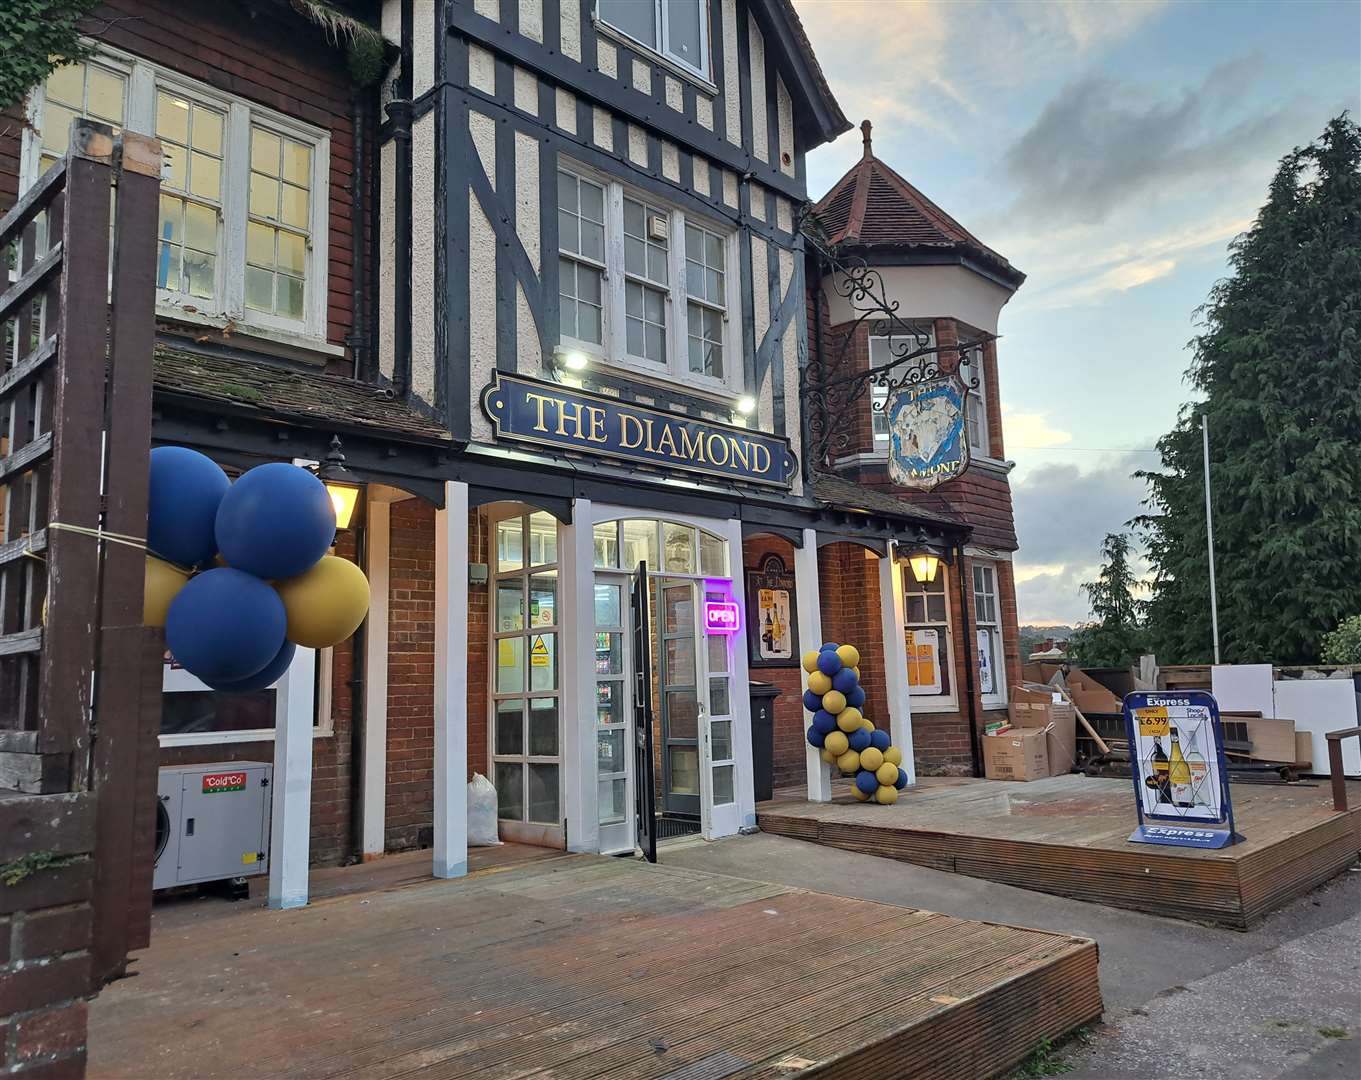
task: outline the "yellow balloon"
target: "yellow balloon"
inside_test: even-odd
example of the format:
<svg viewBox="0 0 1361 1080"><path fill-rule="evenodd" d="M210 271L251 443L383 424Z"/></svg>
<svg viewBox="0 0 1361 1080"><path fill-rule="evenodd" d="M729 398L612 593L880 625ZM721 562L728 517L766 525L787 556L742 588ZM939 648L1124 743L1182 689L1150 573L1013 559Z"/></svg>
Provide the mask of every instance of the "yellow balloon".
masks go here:
<svg viewBox="0 0 1361 1080"><path fill-rule="evenodd" d="M842 645L835 651L845 667L856 668L860 659L860 655L858 649L852 645Z"/></svg>
<svg viewBox="0 0 1361 1080"><path fill-rule="evenodd" d="M853 706L848 705L837 714L839 720L843 718L849 718L854 721L854 726L848 729L853 731L858 727L863 715L859 709Z"/></svg>
<svg viewBox="0 0 1361 1080"><path fill-rule="evenodd" d="M883 752L884 760L896 766L902 766L903 757L901 749L895 746L891 746Z"/></svg>
<svg viewBox="0 0 1361 1080"><path fill-rule="evenodd" d="M151 556L146 557L143 626L164 627L169 606L179 591L189 581L189 575L172 564Z"/></svg>
<svg viewBox="0 0 1361 1080"><path fill-rule="evenodd" d="M828 764L834 764L836 759L836 755L832 754L831 751L825 748L821 752L821 759Z"/></svg>
<svg viewBox="0 0 1361 1080"><path fill-rule="evenodd" d="M825 695L832 689L831 678L819 671L815 671L809 674L807 681L808 689L815 694L820 696Z"/></svg>
<svg viewBox="0 0 1361 1080"><path fill-rule="evenodd" d="M849 715L855 710L848 708L836 717L836 722L840 730L849 734L857 730L860 725L860 717Z"/></svg>
<svg viewBox="0 0 1361 1080"><path fill-rule="evenodd" d="M872 771L877 771L883 764L883 755L881 751L874 747L870 746L860 752L861 756L860 764L862 769L866 769Z"/></svg>
<svg viewBox="0 0 1361 1080"><path fill-rule="evenodd" d="M896 802L898 797L898 791L893 786L880 786L874 796L875 800L881 804L892 804Z"/></svg>
<svg viewBox="0 0 1361 1080"><path fill-rule="evenodd" d="M845 696L841 692L830 689L823 693L822 708L833 716L837 716L847 708ZM810 675L810 689L812 678Z"/></svg>
<svg viewBox="0 0 1361 1080"><path fill-rule="evenodd" d="M853 666L852 669L858 681L861 676L860 670L858 666Z"/></svg>
<svg viewBox="0 0 1361 1080"><path fill-rule="evenodd" d="M860 727L864 730L870 731L872 733L875 729L875 725L870 719L862 717Z"/></svg>
<svg viewBox="0 0 1361 1080"><path fill-rule="evenodd" d="M875 771L877 780L879 781L880 785L891 786L895 785L898 779L899 767L885 760L878 767Z"/></svg>
<svg viewBox="0 0 1361 1080"><path fill-rule="evenodd" d="M856 786L853 790L853 794L858 801L864 802L868 801L871 797L869 794L861 790Z"/></svg>
<svg viewBox="0 0 1361 1080"><path fill-rule="evenodd" d="M849 749L849 741L847 735L839 731L833 731L826 736L824 742L824 748L832 753L834 758L838 758Z"/></svg>
<svg viewBox="0 0 1361 1080"><path fill-rule="evenodd" d="M848 775L852 775L859 770L860 754L853 750L848 750L838 757L836 763L842 773Z"/></svg>
<svg viewBox="0 0 1361 1080"><path fill-rule="evenodd" d="M285 605L287 616L287 638L299 646L311 648L331 647L350 637L362 622L368 610L370 597L368 582L362 571L353 563L335 556L325 556L309 570L293 578L277 583L276 588Z"/></svg>
<svg viewBox="0 0 1361 1080"><path fill-rule="evenodd" d="M817 661L819 654L815 651L809 651L804 654L802 660L802 667L806 672L811 673L817 670Z"/></svg>

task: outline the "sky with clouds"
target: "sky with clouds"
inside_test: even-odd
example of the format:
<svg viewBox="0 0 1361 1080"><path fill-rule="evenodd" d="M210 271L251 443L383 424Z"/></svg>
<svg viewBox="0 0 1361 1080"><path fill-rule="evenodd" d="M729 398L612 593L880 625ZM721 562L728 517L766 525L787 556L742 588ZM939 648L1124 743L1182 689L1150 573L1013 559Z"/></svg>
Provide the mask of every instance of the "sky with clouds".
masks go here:
<svg viewBox="0 0 1361 1080"><path fill-rule="evenodd" d="M1021 549L1016 560L1021 622L1070 622L1088 617L1078 585L1096 573L1100 540L1140 511L1144 488L1130 473L1158 462L1149 451L1189 395L1183 380L1196 309L1226 268L1227 244L1253 220L1279 157L1314 138L1344 107L1361 114L1361 5L1352 0L1193 3L1066 0L976 3L905 0L794 0L846 116L874 121L874 152L1029 276L1001 315L999 357L1005 435ZM861 155L857 129L809 156L809 191L816 199Z"/></svg>

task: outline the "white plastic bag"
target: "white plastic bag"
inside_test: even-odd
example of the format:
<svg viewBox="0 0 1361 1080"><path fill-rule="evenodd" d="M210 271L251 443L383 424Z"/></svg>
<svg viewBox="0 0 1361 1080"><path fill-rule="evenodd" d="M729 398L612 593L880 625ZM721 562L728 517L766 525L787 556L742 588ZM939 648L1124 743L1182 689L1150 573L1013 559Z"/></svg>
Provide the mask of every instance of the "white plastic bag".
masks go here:
<svg viewBox="0 0 1361 1080"><path fill-rule="evenodd" d="M476 773L468 785L467 806L468 846L492 846L501 844L498 834L498 804L497 793L491 781L480 773Z"/></svg>

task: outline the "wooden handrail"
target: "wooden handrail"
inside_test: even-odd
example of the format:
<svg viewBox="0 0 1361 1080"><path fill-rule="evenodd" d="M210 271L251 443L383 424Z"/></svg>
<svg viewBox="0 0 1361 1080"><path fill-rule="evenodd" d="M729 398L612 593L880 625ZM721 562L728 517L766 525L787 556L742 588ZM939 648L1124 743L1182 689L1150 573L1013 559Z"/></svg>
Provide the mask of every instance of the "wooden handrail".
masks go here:
<svg viewBox="0 0 1361 1080"><path fill-rule="evenodd" d="M1326 733L1328 748L1329 765L1334 807L1336 811L1346 811L1348 807L1345 775L1343 771L1343 755L1342 740L1348 737L1361 737L1361 726Z"/></svg>

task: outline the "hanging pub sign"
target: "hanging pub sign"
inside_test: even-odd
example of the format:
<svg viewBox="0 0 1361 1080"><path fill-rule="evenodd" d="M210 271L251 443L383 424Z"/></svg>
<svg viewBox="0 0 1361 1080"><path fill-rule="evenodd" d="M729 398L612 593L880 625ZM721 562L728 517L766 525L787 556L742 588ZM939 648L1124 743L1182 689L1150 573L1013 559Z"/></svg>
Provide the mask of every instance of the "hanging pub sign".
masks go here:
<svg viewBox="0 0 1361 1080"><path fill-rule="evenodd" d="M956 376L900 385L892 393L885 407L890 437L889 472L895 483L918 490L928 491L962 474L969 465L970 453L965 428L966 390Z"/></svg>
<svg viewBox="0 0 1361 1080"><path fill-rule="evenodd" d="M746 579L750 665L754 667L786 667L798 665L800 654L797 636L795 579L779 555L770 554L762 561L760 569L747 572Z"/></svg>
<svg viewBox="0 0 1361 1080"><path fill-rule="evenodd" d="M1139 824L1129 841L1196 848L1220 848L1236 840L1219 712L1214 696L1205 691L1135 692L1124 697L1123 712L1128 740Z"/></svg>
<svg viewBox="0 0 1361 1080"><path fill-rule="evenodd" d="M539 444L669 469L678 469L765 485L788 487L797 465L788 440L741 427L688 417L525 376L498 373L482 394L482 404L499 438Z"/></svg>

